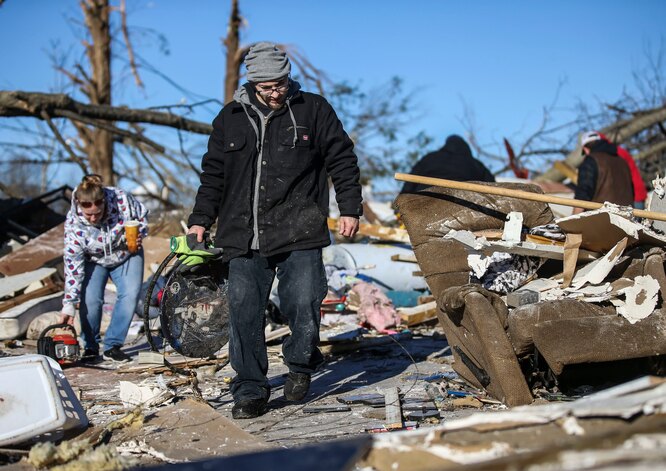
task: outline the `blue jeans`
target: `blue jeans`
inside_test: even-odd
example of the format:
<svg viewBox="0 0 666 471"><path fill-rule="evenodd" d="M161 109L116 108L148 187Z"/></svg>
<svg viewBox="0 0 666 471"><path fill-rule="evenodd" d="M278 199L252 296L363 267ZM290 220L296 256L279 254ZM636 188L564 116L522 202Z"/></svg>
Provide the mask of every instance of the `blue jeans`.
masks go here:
<svg viewBox="0 0 666 471"><path fill-rule="evenodd" d="M265 258L254 251L230 261L229 270L230 343L229 347L231 364L237 375L231 385L231 391L236 402L243 399L269 399L270 389L267 378L268 363L264 332L265 322L265 311L274 277L278 276L278 292L281 313L288 319L291 335L284 340L282 349L285 362L292 372L312 374L324 361L319 348L320 307L327 291L327 282L320 249L294 251Z"/></svg>
<svg viewBox="0 0 666 471"><path fill-rule="evenodd" d="M92 262L85 262L85 274L82 286L80 312L82 335L85 348L95 351L99 351L100 331L105 286L110 276L117 289L117 298L112 313L111 322L104 336L104 352L115 346L123 346L133 315L142 285L144 260L143 249L136 254L129 257L126 261L115 267L107 268Z"/></svg>

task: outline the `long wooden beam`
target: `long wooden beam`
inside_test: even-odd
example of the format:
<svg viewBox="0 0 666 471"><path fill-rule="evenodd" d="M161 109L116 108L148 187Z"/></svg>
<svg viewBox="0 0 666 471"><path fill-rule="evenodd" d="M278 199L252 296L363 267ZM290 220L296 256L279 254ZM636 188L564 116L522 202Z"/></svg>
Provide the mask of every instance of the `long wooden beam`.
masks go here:
<svg viewBox="0 0 666 471"><path fill-rule="evenodd" d="M397 180L433 186L438 186L466 191L510 197L540 202L556 204L593 210L603 207L602 203L559 197L500 187L483 185L467 182L461 182L444 179L407 174L400 173L396 173L394 178ZM666 214L664 213L637 209L632 210L634 216L653 220L666 221Z"/></svg>

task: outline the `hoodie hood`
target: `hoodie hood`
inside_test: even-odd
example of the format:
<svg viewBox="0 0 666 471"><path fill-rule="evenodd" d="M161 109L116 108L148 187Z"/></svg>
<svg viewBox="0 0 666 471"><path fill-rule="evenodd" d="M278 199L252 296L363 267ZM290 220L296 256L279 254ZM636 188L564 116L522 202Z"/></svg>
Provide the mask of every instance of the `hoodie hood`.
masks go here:
<svg viewBox="0 0 666 471"><path fill-rule="evenodd" d="M461 137L457 135L448 136L442 149L443 152L451 156L455 156L456 158L466 160L473 159L471 149L465 140Z"/></svg>
<svg viewBox="0 0 666 471"><path fill-rule="evenodd" d="M256 98L253 85L248 82L242 85L234 92L233 99L241 105L256 135L256 145L257 151L260 151L260 145L264 131L265 123L261 119L261 131L256 122L249 114L248 107L252 109L258 116L263 116L270 117L273 113L282 111L284 107L277 110L271 110L267 107L263 107L270 111L266 115L259 107L260 105ZM289 87L285 104L292 122L293 136L292 146L295 146L298 138L297 133L297 124L291 106L291 101L300 91L301 87L299 83L293 80L289 79Z"/></svg>
<svg viewBox="0 0 666 471"><path fill-rule="evenodd" d="M78 224L85 226L99 227L103 226L108 216L109 203L111 199L111 189L105 187L103 190L103 196L105 203L105 208L103 218L100 222L99 226L97 226L86 219L81 209L77 203L76 196L76 190L72 192L70 209L68 213L68 219L70 215Z"/></svg>
<svg viewBox="0 0 666 471"><path fill-rule="evenodd" d="M617 156L618 155L617 146L611 142L601 139L587 144L587 146L591 152L595 153L599 152Z"/></svg>

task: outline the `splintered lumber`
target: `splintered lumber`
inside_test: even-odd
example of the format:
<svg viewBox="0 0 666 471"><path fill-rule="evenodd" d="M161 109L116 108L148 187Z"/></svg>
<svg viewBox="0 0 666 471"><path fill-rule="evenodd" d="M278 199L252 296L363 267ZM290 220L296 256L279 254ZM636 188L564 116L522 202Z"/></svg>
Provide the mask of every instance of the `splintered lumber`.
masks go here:
<svg viewBox="0 0 666 471"><path fill-rule="evenodd" d="M570 179L573 184L577 184L578 176L578 170L570 166L567 162L563 161L554 161L553 167L562 173L565 177Z"/></svg>
<svg viewBox="0 0 666 471"><path fill-rule="evenodd" d="M602 203L552 196L524 191L505 188L487 185L483 185L467 182L460 182L444 179L420 176L400 173L396 173L394 177L396 180L455 189L466 191L510 197L521 199L580 208L591 210L599 209L603 207ZM632 209L633 216L661 221L666 221L666 213L662 213L644 210Z"/></svg>
<svg viewBox="0 0 666 471"><path fill-rule="evenodd" d="M201 359L195 358L185 357L181 355L170 355L166 356L167 361L173 366L177 367L194 368L208 365L224 363L228 361L228 354L225 353L214 358ZM169 371L169 367L165 366L162 360L162 364L146 364L144 363L136 365L121 365L115 370L117 374L130 373L140 373L144 372L148 373L157 374Z"/></svg>
<svg viewBox="0 0 666 471"><path fill-rule="evenodd" d="M291 334L290 328L288 326L284 326L272 331L265 335L265 341L267 342L279 339L286 336Z"/></svg>
<svg viewBox="0 0 666 471"><path fill-rule="evenodd" d="M400 315L402 323L408 326L410 326L426 322L436 318L437 314L437 305L435 300L427 303L413 307L405 308L398 308L397 310Z"/></svg>
<svg viewBox="0 0 666 471"><path fill-rule="evenodd" d="M386 430L399 429L403 427L401 404L397 387L393 387L384 390L385 407L386 421L385 426Z"/></svg>
<svg viewBox="0 0 666 471"><path fill-rule="evenodd" d="M13 295L18 291L20 291L26 288L34 282L38 282L53 275L57 270L54 268L40 268L36 270L3 278L0 287L0 298Z"/></svg>
<svg viewBox="0 0 666 471"><path fill-rule="evenodd" d="M0 258L0 273L8 277L35 270L45 266L57 259L62 260L64 247L64 222L33 239L29 241L24 245L5 255Z"/></svg>
<svg viewBox="0 0 666 471"><path fill-rule="evenodd" d="M358 234L386 241L410 243L409 235L405 229L389 227L373 224L367 224L361 223L359 226ZM328 218L327 223L330 230L336 231L338 227L338 220L330 218Z"/></svg>
<svg viewBox="0 0 666 471"><path fill-rule="evenodd" d="M394 261L406 262L411 263L418 263L416 259L415 255L405 254L396 254L391 256L391 260Z"/></svg>
<svg viewBox="0 0 666 471"><path fill-rule="evenodd" d="M389 344L395 344L395 342L406 339L411 338L411 333L398 333L400 334L375 336L366 336L356 339L338 343L334 343L320 346L321 352L325 355L346 353L349 352L356 352L364 348L380 347Z"/></svg>

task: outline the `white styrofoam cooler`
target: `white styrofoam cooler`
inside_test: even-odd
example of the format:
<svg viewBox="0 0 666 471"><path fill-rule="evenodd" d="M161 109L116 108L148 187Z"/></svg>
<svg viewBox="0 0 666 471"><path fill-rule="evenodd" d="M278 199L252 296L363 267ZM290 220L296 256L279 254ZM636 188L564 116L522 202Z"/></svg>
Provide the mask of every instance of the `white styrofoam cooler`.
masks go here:
<svg viewBox="0 0 666 471"><path fill-rule="evenodd" d="M0 446L21 443L35 439L44 440L56 440L61 439L65 431L88 426L88 419L79 401L75 395L60 366L55 360L42 355L23 355L12 357L0 358Z"/></svg>

